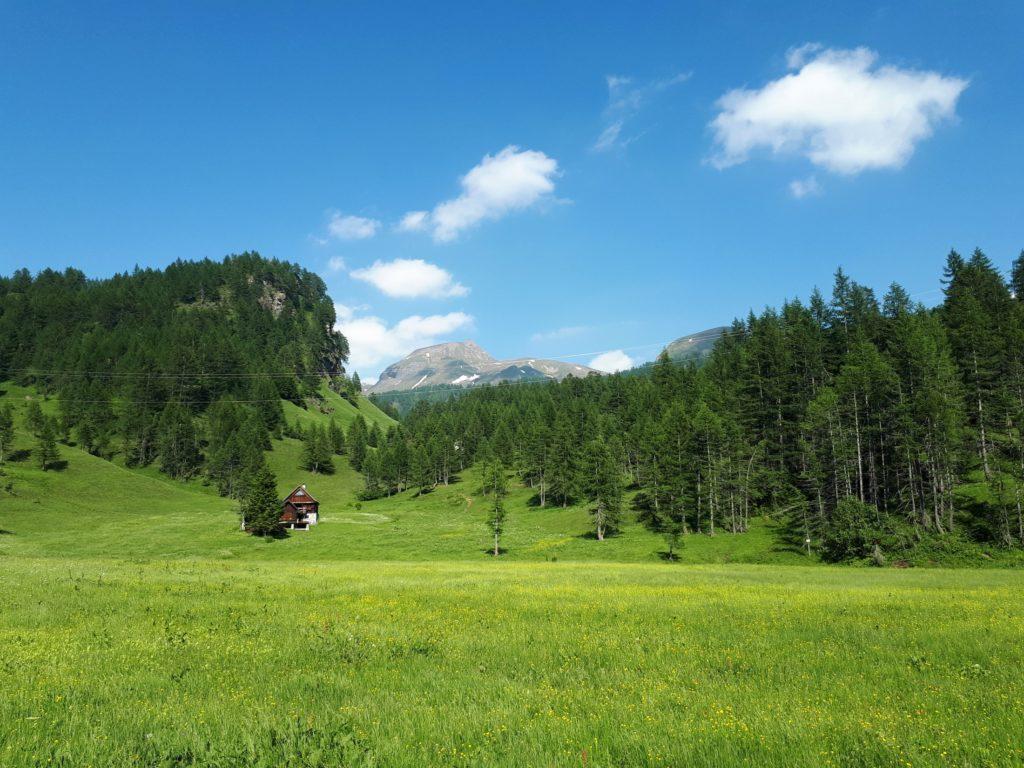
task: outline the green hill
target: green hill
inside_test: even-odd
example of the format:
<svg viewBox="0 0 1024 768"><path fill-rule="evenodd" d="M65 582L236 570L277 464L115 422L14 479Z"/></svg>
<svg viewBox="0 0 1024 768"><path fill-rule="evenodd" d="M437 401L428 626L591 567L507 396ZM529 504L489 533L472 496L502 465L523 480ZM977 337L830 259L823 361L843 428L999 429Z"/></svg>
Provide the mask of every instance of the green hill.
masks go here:
<svg viewBox="0 0 1024 768"><path fill-rule="evenodd" d="M93 456L73 446L60 445L61 468L44 472L33 463L34 440L25 428L22 408L18 410L14 458L5 467L14 492L0 494L0 527L9 533L0 538L0 553L53 555L70 552L92 556L254 558L333 560L389 559L402 560L478 560L488 544L477 474L471 469L454 483L424 494L412 490L370 502L359 501L362 479L343 457L336 458L334 474L314 474L300 468L302 442L291 438L275 439L265 455L282 495L303 482L322 504L322 524L310 532L298 532L268 546L238 531L237 502L217 495L215 489L200 478L185 482L169 479L152 467L131 468ZM573 560L658 561L664 545L659 536L630 519L621 535L599 544L588 538L589 512L581 506L539 508L531 505L532 491L517 486L510 497L511 520L505 542L511 559L533 561ZM805 562L807 558L783 545L774 522L759 518L746 536L693 537L680 555L685 562ZM286 419L308 425L329 423L332 417L345 427L358 415L386 427L392 420L361 397L358 408L333 392L325 392L322 408L303 409L285 402ZM32 390L7 384L3 397L24 400ZM43 402L44 412L56 409L53 400Z"/></svg>

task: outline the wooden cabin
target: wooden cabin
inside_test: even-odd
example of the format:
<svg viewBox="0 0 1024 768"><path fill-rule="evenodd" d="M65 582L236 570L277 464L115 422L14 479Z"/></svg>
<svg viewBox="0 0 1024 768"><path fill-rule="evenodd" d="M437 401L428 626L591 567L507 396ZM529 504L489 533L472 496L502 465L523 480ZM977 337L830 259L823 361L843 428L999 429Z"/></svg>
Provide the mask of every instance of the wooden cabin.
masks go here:
<svg viewBox="0 0 1024 768"><path fill-rule="evenodd" d="M282 512L280 520L283 527L295 530L308 530L309 526L318 524L319 514L319 502L308 491L304 484L295 488L282 502Z"/></svg>

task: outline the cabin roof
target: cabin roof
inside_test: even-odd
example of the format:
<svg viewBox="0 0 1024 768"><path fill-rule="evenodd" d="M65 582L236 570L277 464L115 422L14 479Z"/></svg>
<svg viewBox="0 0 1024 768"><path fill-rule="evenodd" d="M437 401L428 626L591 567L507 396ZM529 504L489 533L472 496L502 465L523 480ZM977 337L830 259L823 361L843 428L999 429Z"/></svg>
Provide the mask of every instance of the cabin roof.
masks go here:
<svg viewBox="0 0 1024 768"><path fill-rule="evenodd" d="M311 502L319 504L318 500L308 491L305 484L301 484L295 488L285 497L284 502L295 501L295 497L301 491L300 497L304 499L307 499Z"/></svg>

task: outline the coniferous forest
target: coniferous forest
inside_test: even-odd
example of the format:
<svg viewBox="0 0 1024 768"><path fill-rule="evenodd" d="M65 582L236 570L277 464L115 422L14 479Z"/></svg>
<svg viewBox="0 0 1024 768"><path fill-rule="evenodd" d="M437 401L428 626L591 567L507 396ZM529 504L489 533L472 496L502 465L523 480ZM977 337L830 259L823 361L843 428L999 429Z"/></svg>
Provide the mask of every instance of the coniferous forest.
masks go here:
<svg viewBox="0 0 1024 768"><path fill-rule="evenodd" d="M831 560L868 559L881 563L922 542L949 549L976 543L1007 548L1024 545L1024 434L1024 254L1015 261L1008 281L979 249L968 258L951 251L942 278L944 300L936 308L925 308L894 283L882 297L838 270L828 299L816 290L807 302L793 301L734 322L704 365L674 362L664 355L643 371L541 384L502 385L474 390L442 403L416 402L403 422L361 466L370 498L407 487L444 485L474 462L499 462L535 491L538 506L587 502L611 513L609 529L613 532L628 490L635 489L630 503L642 519L674 541L688 534L744 533L752 515L767 513L786 520L794 542Z"/></svg>
<svg viewBox="0 0 1024 768"><path fill-rule="evenodd" d="M203 473L226 495L242 497L248 478L262 467L262 452L284 428L281 400L298 402L315 395L326 378L340 391L352 392L342 366L349 352L345 337L333 330L334 310L321 277L294 265L247 253L217 261L177 262L162 270L140 269L106 279L88 279L80 270L45 270L33 277L26 269L0 279L0 379L31 387L57 400L59 416L45 419L36 400L29 401L27 420L37 437L51 431L104 459L120 455L128 466L154 465L173 478L186 479Z"/></svg>
<svg viewBox="0 0 1024 768"><path fill-rule="evenodd" d="M768 514L785 522L793 544L834 561L867 559L882 563L923 542L947 549L976 545L1019 548L1024 541L1024 254L1014 262L1007 280L980 250L968 258L950 252L942 278L944 301L927 309L894 283L882 297L838 270L829 298L820 293L735 321L701 364L660 358L652 365L617 375L473 388L445 401L418 401L387 433L357 417L345 432L286 424L280 402L313 399L324 382L351 398L359 386L344 373L348 342L333 329L334 311L321 278L298 267L249 254L91 280L75 270L0 278L0 362L5 378L57 398L59 418L44 417L35 399L26 404L26 420L39 440L42 467L56 458L54 440L71 441L104 459L120 455L128 466L154 465L173 478L202 477L228 496L244 499L272 438L286 433L304 440L302 468L329 473L340 456L364 476L364 500L448 484L476 462L492 477L499 466L534 491L537 507L590 504L598 537L613 535L629 510L674 545L688 535L743 534L753 515Z"/></svg>

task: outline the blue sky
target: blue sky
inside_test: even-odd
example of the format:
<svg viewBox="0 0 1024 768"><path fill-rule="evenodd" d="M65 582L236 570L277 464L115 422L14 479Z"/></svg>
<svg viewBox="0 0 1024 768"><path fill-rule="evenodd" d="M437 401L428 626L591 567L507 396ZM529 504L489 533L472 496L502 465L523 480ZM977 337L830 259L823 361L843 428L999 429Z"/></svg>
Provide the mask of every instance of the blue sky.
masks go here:
<svg viewBox="0 0 1024 768"><path fill-rule="evenodd" d="M932 302L946 251L980 246L1004 268L1023 246L1024 6L1018 3L489 3L314 3L283 5L237 3L5 3L0 4L0 271L76 266L92 276L251 249L300 263L324 276L352 342L354 366L368 378L414 345L471 337L497 356L570 356L587 363L600 352L620 350L634 362L652 358L660 343L830 284L837 264L880 291L893 279Z"/></svg>

